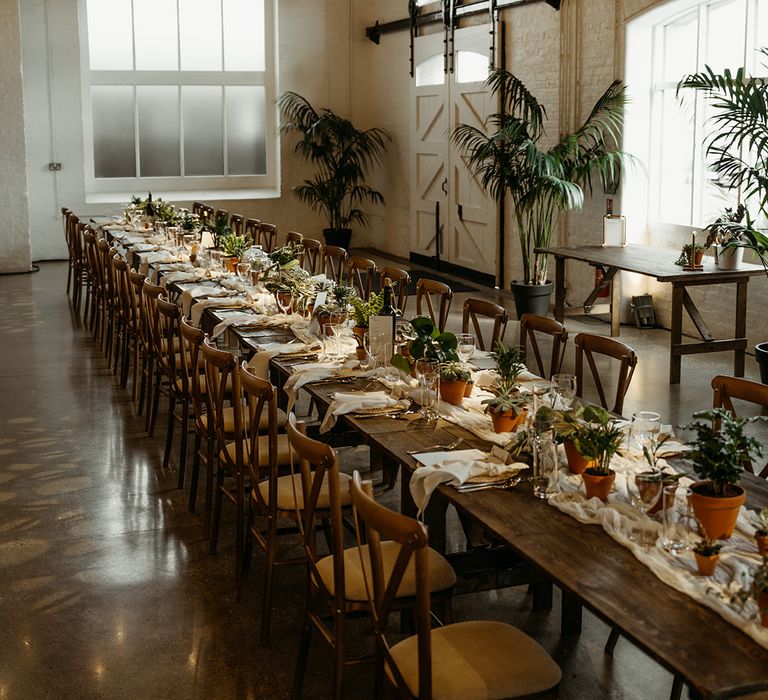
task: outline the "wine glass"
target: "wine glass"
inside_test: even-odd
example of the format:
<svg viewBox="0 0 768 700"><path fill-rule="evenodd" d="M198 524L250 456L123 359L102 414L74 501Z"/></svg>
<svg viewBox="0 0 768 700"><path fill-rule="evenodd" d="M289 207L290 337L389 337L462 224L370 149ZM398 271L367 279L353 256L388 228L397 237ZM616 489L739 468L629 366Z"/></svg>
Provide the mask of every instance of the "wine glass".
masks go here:
<svg viewBox="0 0 768 700"><path fill-rule="evenodd" d="M280 310L284 314L288 314L292 306L294 301L291 290L279 289L278 290L275 295L277 304Z"/></svg>
<svg viewBox="0 0 768 700"><path fill-rule="evenodd" d="M551 381L553 386L555 403L554 408L560 410L565 410L570 408L576 396L577 386L577 380L575 376L570 374L556 374L552 376Z"/></svg>
<svg viewBox="0 0 768 700"><path fill-rule="evenodd" d="M476 346L475 336L471 333L461 333L457 335L457 353L462 363L465 367L468 362L474 353Z"/></svg>
<svg viewBox="0 0 768 700"><path fill-rule="evenodd" d="M656 505L662 493L663 479L661 472L642 472L631 475L628 479L628 489L631 504L644 515ZM643 531L641 538L637 541L641 544L653 544L653 542L649 542ZM634 540L634 532L632 538Z"/></svg>
<svg viewBox="0 0 768 700"><path fill-rule="evenodd" d="M249 285L250 281L251 264L248 262L238 262L236 268L236 272L238 277L247 285Z"/></svg>
<svg viewBox="0 0 768 700"><path fill-rule="evenodd" d="M416 372L421 388L421 415L429 422L435 421L438 416L437 410L439 389L439 361L430 359L421 359L416 361Z"/></svg>
<svg viewBox="0 0 768 700"><path fill-rule="evenodd" d="M633 447L641 452L645 449L652 450L658 438L661 428L661 418L659 413L648 411L640 411L633 414L631 421L629 447Z"/></svg>

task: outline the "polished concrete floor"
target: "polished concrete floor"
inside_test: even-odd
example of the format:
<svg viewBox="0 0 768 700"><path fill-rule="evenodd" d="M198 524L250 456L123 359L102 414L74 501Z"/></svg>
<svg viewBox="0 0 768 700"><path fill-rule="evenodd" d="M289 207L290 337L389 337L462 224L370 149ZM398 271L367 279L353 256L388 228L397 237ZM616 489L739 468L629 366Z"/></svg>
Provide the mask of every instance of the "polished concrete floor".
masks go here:
<svg viewBox="0 0 768 700"><path fill-rule="evenodd" d="M155 438L147 438L127 392L118 387L102 356L72 314L65 290L66 265L46 262L38 274L0 277L0 326L4 331L0 362L0 698L285 698L291 681L303 602L303 574L297 566L278 570L271 647L258 645L260 556L256 555L241 602L234 598L232 530L224 528L218 556L209 556L199 515L187 513L185 493L176 489L176 468L161 470L164 415ZM563 668L562 698L667 698L672 676L625 641L620 642L613 660L601 653L609 628L588 614L580 638L560 638L558 601L550 612L533 614L524 587L456 597L455 619L495 618L516 624L543 643ZM693 409L706 407L710 400L709 377L731 371L727 355L686 358L683 384L670 390L666 382L667 332L626 329L626 340L637 349L641 360L624 412L655 407L672 423L685 422ZM330 693L329 651L319 642L313 645L305 698L325 698ZM350 671L348 697L369 698L373 673L366 666ZM345 470L366 464L364 449L343 449ZM363 648L368 640L365 620L352 625L353 645ZM605 333L605 325L572 324ZM461 294L453 305L460 310Z"/></svg>

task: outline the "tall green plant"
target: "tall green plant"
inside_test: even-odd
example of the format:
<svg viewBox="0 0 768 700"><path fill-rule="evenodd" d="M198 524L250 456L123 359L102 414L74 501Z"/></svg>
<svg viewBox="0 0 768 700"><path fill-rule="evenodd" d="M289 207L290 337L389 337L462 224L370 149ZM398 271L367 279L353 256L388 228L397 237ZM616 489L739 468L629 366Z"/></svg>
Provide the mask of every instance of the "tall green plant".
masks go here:
<svg viewBox="0 0 768 700"><path fill-rule="evenodd" d="M296 133L300 136L294 150L317 168L314 177L293 188L298 199L326 218L330 229L348 228L353 222L366 226L369 218L361 207L365 203L385 203L382 194L365 183L366 173L380 162L387 143L391 138L388 132L380 128L373 128L363 131L359 130L348 120L327 109L316 110L305 98L294 92L286 92L277 99L284 118L280 133Z"/></svg>
<svg viewBox="0 0 768 700"><path fill-rule="evenodd" d="M490 195L500 202L509 194L513 202L521 250L525 284L544 285L547 275L547 256L533 252L535 248L549 246L561 211L582 208L585 188L592 192L593 175L597 174L603 182L614 179L622 162L631 158L610 145L618 142L626 98L625 88L616 80L596 103L586 121L576 130L548 149L544 147L546 110L517 77L503 69L496 69L488 78L487 85L500 101L500 111L489 116L483 130L467 124L459 124L453 132L453 140L467 155L469 165Z"/></svg>
<svg viewBox="0 0 768 700"><path fill-rule="evenodd" d="M677 96L684 100L686 89L702 94L708 103L712 113L707 122L709 129L705 143L705 152L712 170L717 176L719 185L727 189L738 190L740 198L747 208L745 223L731 222L715 222L721 228L746 240L745 246L755 251L768 271L768 237L765 232L765 222L768 218L768 86L763 79L750 76L741 68L734 73L726 68L720 75L706 65L701 72L688 75L680 81L677 87ZM768 47L763 47L759 52L768 59ZM768 69L768 62L762 64Z"/></svg>

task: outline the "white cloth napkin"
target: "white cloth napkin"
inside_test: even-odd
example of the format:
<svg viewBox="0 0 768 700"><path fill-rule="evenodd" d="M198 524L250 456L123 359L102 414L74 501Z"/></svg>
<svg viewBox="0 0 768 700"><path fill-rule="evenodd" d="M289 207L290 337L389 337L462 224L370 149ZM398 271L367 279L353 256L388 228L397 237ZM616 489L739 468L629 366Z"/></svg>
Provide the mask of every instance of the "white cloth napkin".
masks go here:
<svg viewBox="0 0 768 700"><path fill-rule="evenodd" d="M318 342L314 346L310 344L296 343L268 343L260 344L258 350L248 363L248 367L259 377L268 380L269 378L269 361L274 357L281 354L310 352L323 346Z"/></svg>
<svg viewBox="0 0 768 700"><path fill-rule="evenodd" d="M199 326L201 317L206 308L242 308L246 306L245 298L239 297L233 297L231 298L215 298L198 301L191 309L192 321L195 326Z"/></svg>
<svg viewBox="0 0 768 700"><path fill-rule="evenodd" d="M177 260L176 256L167 251L162 250L160 251L141 254L140 267L139 272L146 276L148 273L150 264L154 264L164 262L173 262Z"/></svg>
<svg viewBox="0 0 768 700"><path fill-rule="evenodd" d="M475 449L448 452L444 451L416 455L417 461L424 465L416 469L411 476L410 490L419 515L424 512L435 489L442 484L459 486L471 478L480 476L495 477L511 477L529 467L522 463L504 464L491 458L488 453Z"/></svg>
<svg viewBox="0 0 768 700"><path fill-rule="evenodd" d="M320 428L320 433L324 433L330 430L334 425L338 416L348 414L362 409L392 407L398 405L399 401L390 397L386 391L376 391L374 392L336 392L332 401L329 406Z"/></svg>
<svg viewBox="0 0 768 700"><path fill-rule="evenodd" d="M287 413L293 409L299 390L307 384L336 376L343 377L370 377L375 376L375 371L359 371L359 362L353 361L340 366L327 363L307 363L295 368L284 384L284 389L288 398L288 404Z"/></svg>
<svg viewBox="0 0 768 700"><path fill-rule="evenodd" d="M183 290L181 297L181 304L184 315L189 316L191 309L194 300L202 297L213 298L219 298L232 296L237 293L216 286L206 285L197 285Z"/></svg>
<svg viewBox="0 0 768 700"><path fill-rule="evenodd" d="M266 328L283 327L286 325L285 315L272 316L242 312L238 313L232 313L215 326L211 334L212 339L220 335L231 326L246 327L250 327L257 326Z"/></svg>
<svg viewBox="0 0 768 700"><path fill-rule="evenodd" d="M193 272L193 270L173 272L164 275L161 279L161 286L165 287L169 284L177 282L188 282L201 280L207 278L204 270L195 269Z"/></svg>

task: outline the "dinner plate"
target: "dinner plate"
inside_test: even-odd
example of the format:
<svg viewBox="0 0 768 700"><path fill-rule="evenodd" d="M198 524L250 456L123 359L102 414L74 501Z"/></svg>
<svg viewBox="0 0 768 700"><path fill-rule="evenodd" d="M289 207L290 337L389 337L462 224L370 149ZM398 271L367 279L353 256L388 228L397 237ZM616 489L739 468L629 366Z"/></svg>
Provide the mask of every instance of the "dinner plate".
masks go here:
<svg viewBox="0 0 768 700"><path fill-rule="evenodd" d="M393 415L397 415L404 412L410 408L410 401L402 401L397 404L389 406L366 408L360 409L350 414L351 416L359 418L388 416Z"/></svg>

